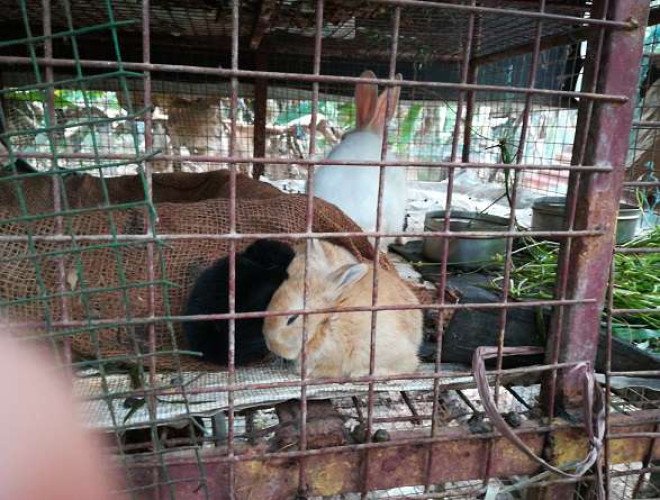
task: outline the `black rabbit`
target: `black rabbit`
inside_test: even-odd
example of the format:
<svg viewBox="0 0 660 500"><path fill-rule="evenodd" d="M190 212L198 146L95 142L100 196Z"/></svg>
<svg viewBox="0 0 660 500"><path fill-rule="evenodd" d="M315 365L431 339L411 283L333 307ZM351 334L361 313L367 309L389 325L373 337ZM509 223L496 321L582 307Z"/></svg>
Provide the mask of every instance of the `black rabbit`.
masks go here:
<svg viewBox="0 0 660 500"><path fill-rule="evenodd" d="M287 277L287 268L294 256L294 252L290 245L271 240L261 239L251 244L241 253L236 253L236 269L235 308L236 312L265 311L274 293ZM229 312L229 257L224 257L202 272L196 281L189 296L184 315L220 314ZM215 321L194 321L184 322L185 333L191 350L202 353L204 360L224 366L228 363L229 340L228 336L229 320L217 320ZM262 331L263 318L246 318L235 320L235 365L244 365L263 359L268 353Z"/></svg>

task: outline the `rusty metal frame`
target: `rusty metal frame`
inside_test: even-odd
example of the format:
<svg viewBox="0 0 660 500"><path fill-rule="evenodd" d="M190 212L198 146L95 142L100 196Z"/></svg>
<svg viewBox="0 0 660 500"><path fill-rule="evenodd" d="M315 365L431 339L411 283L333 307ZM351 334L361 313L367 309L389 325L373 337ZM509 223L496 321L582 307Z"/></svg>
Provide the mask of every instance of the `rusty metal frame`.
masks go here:
<svg viewBox="0 0 660 500"><path fill-rule="evenodd" d="M237 471L235 487L240 498L292 498L298 494L297 479L299 461L304 455L308 472L307 494L328 496L357 491L362 487L364 478L361 474L359 449L370 449L369 490L377 490L423 484L427 479L432 484L473 479L482 477L484 468L484 455L490 446L493 459L492 476L534 475L538 467L502 437L493 434L471 435L452 429L442 429L432 438L407 434L392 442L326 448L296 452L285 452L261 456L245 450L232 458ZM612 418L611 424L614 429L609 439L617 444L611 446L609 458L611 463L621 463L641 461L649 449L658 412L640 412L638 423L629 417L617 416ZM556 422L550 429L534 425L518 429L517 433L537 454L541 453L547 437L561 443L562 460L578 459L584 455L587 445L580 431L562 422ZM196 475L196 466L185 452L176 452L169 456L170 473L177 486L177 499L197 498L198 479ZM227 458L221 450L204 453L203 460L207 467L210 498L224 498L229 490ZM154 479L149 461L137 458L131 460L131 477L136 487L148 498L152 498ZM424 462L427 451L435 457L433 468L425 475ZM652 455L660 459L660 443L656 439Z"/></svg>
<svg viewBox="0 0 660 500"><path fill-rule="evenodd" d="M612 166L612 172L606 175L571 173L569 180L567 223L568 229L597 228L605 230L603 237L589 239L565 239L560 255L560 269L558 297L562 299L593 300L588 305L556 309L548 348L548 362L587 360L595 360L601 312L604 302L613 245L617 208L623 190L625 157L628 147L628 135L616 132L631 129L634 102L631 98L627 103L613 106L596 104L582 100L579 110L573 164L591 163ZM593 35L585 66L585 82L590 91L625 91L631 95L637 84L639 68L630 68L628 60L641 60L643 42L643 29L607 33L603 30ZM594 4L600 16L605 17L647 19L649 6L647 1L613 2L604 0ZM569 375L559 383L559 405L569 410L579 404L581 388L577 380ZM548 404L550 415L554 414L556 382L553 377L549 387Z"/></svg>

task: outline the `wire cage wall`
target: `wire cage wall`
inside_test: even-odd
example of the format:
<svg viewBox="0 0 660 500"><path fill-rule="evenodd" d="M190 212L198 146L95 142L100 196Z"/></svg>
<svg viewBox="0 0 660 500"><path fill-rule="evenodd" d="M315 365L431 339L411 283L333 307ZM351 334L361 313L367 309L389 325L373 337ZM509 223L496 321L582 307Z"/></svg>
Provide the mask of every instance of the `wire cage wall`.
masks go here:
<svg viewBox="0 0 660 500"><path fill-rule="evenodd" d="M655 51L644 30L658 16L647 0L472 0L437 2L413 0L235 0L143 1L3 0L0 47L0 132L3 169L0 179L0 313L26 340L49 344L63 369L74 373L72 389L84 402L86 423L103 435L125 480L121 492L136 498L487 498L525 493L538 498L631 498L657 494L658 427L657 356L623 341L633 333L657 348L658 279L633 291L645 300L624 303L621 282L641 255L646 277L657 271L657 211L652 199L659 182L639 166L638 157L656 149L635 131L657 129L657 119L639 109L653 105L651 89L638 101L639 79L651 81ZM251 242L270 238L292 246L305 263L298 305L283 310L241 310L240 261ZM381 158L325 158L359 119L352 95L365 82L400 91L400 103L381 137ZM343 333L367 338L362 370L319 378L314 372L314 316L338 318L343 314L369 314L369 328ZM358 169L379 166L375 229L364 229L338 207L315 196L315 171L334 164ZM315 273L338 270L313 268L313 243L321 238L348 252L347 260L370 268L365 295L356 306L321 305L314 295ZM269 354L249 366L241 361L240 321L283 317L303 323L294 364ZM185 315L185 301L204 268L225 257L226 311ZM450 246L462 239L475 244L485 239L502 243L487 272L460 273L450 261ZM226 321L225 358L210 362L189 346L183 324ZM408 222L396 232L385 229L386 171L406 166ZM398 335L388 349L397 351L408 337L419 336L419 362L414 371L379 373L378 335ZM523 212L538 194L566 196L562 227L533 228ZM642 236L627 243L616 242L619 201L641 196L648 226ZM382 332L386 311L402 316L416 310L424 315L418 331ZM499 227L455 226L451 209L500 215ZM407 302L381 304L379 290L387 289L389 279L410 292ZM518 260L522 251L543 260L544 274L528 278ZM436 242L437 260L424 260L423 241ZM363 196L360 185L336 185L356 199ZM382 253L384 238L399 236L414 241L393 243ZM425 214L443 209L434 227L427 227ZM373 69L377 80L358 76Z"/></svg>

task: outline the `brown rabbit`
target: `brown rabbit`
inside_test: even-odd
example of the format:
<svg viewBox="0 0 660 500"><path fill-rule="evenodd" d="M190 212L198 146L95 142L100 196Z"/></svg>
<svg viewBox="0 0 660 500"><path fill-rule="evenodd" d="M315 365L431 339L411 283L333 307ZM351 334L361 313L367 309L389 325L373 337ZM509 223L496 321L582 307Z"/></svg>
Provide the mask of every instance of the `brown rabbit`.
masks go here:
<svg viewBox="0 0 660 500"><path fill-rule="evenodd" d="M307 355L307 371L309 378L368 375L370 357L371 311L312 314L308 316ZM310 256L310 285L307 308L312 309L370 306L372 294L373 264L361 262L342 248L324 241L313 243ZM375 373L382 375L415 371L418 365L418 350L422 341L422 312L418 309L404 310L385 310L377 312L375 351ZM303 316L296 314L291 316L271 316L264 320L264 335L268 348L281 357L300 362L303 330ZM268 311L279 311L303 309L303 290L305 257L306 249L304 245L296 247L296 254L287 271L289 276L275 293L268 307ZM378 305L419 305L418 299L395 272L379 269Z"/></svg>

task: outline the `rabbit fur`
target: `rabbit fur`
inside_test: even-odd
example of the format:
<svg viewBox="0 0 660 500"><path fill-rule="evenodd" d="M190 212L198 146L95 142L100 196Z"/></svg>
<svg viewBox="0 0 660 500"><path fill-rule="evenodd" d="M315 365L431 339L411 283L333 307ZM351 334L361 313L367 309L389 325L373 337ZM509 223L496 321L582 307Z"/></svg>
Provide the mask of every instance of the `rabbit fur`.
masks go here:
<svg viewBox="0 0 660 500"><path fill-rule="evenodd" d="M321 165L314 173L314 194L338 207L351 218L365 231L376 231L376 223L380 168L376 166L369 167L348 165ZM384 128L394 114L398 103L400 87L392 87L377 95L377 84L358 83L355 92L356 120L356 129L344 135L341 142L328 154L327 159L380 161ZM383 206L381 226L381 231L392 232L402 232L405 220L407 196L406 175L406 167L384 167L385 171L382 202ZM376 79L375 73L368 70L362 73L361 78ZM381 249L386 248L387 244L398 238L383 237ZM391 161L396 159L394 155L387 153L386 160ZM395 79L400 80L402 75L397 74ZM388 95L390 102L388 108Z"/></svg>
<svg viewBox="0 0 660 500"><path fill-rule="evenodd" d="M308 316L307 357L306 363L308 376L313 378L364 375L369 374L371 326L371 311L357 312L312 314ZM338 252L335 245L319 240L312 245L310 257L308 302L307 309L371 306L373 271L373 263L359 262L355 257ZM423 315L420 309L404 310L385 310L376 312L375 373L382 375L415 371L419 362L418 353L422 340ZM301 354L303 327L303 315L265 317L264 335L268 348L277 355L299 363ZM304 274L306 247L296 246L296 254L287 271L289 276L275 293L268 307L268 311L302 310ZM395 272L379 269L378 306L395 305L419 305L417 297Z"/></svg>
<svg viewBox="0 0 660 500"><path fill-rule="evenodd" d="M235 312L265 311L274 292L287 277L287 268L294 257L294 250L290 245L271 240L262 239L254 242L241 253L236 253L235 268ZM189 296L185 309L185 315L217 314L229 312L229 258L225 257L217 261L203 272L196 281ZM190 349L202 353L203 360L223 366L227 366L229 346L229 320L185 321L183 325ZM235 364L239 366L262 360L269 353L262 334L263 318L245 318L235 320Z"/></svg>

